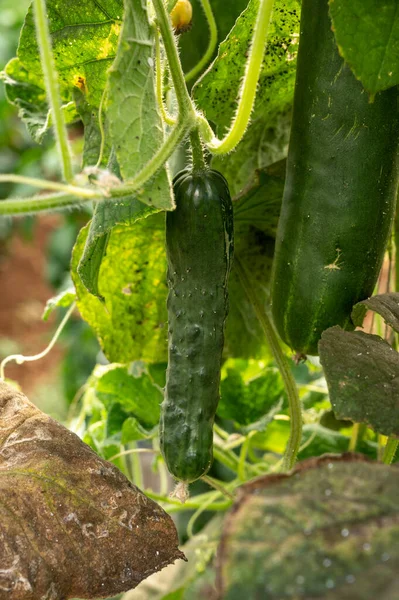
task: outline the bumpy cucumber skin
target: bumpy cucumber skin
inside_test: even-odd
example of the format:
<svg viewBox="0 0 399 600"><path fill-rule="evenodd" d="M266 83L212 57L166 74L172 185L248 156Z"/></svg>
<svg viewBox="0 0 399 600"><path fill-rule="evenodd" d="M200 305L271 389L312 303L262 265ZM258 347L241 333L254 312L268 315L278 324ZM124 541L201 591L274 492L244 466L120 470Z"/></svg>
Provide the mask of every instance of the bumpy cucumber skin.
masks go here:
<svg viewBox="0 0 399 600"><path fill-rule="evenodd" d="M231 199L226 182L222 175L214 171L196 174L185 171L175 177L174 186L176 209L166 214L166 238L169 294L167 303L169 324L168 366L164 400L162 404L160 427L161 449L169 470L175 478L188 483L194 481L206 473L212 462L213 423L219 398L220 373L224 340L224 325L228 310L228 280L233 257L233 212Z"/></svg>
<svg viewBox="0 0 399 600"><path fill-rule="evenodd" d="M318 342L323 331L334 324L353 330L350 316L353 305L371 295L378 277L393 218L398 184L398 143L399 139L398 88L393 88L378 94L371 104L367 94L339 55L331 28L327 0L302 0L301 30L292 127L287 167L287 176L277 236L273 271L272 306L274 322L281 337L296 353L318 355Z"/></svg>

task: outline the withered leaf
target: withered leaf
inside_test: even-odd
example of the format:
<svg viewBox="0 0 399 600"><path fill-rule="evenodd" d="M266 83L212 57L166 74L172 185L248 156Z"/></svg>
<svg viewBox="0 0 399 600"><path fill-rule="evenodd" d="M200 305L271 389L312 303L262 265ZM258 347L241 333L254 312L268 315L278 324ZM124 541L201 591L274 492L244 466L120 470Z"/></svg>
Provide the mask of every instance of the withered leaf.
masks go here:
<svg viewBox="0 0 399 600"><path fill-rule="evenodd" d="M271 475L257 479L243 486L238 502L227 518L218 555L218 598L225 600L240 600L244 598L271 600L296 599L323 600L394 600L398 598L399 545L399 467L368 461L361 455L348 454L338 457L333 455L310 459L299 464L292 475Z"/></svg>
<svg viewBox="0 0 399 600"><path fill-rule="evenodd" d="M184 555L179 551L177 533L172 520L161 508L127 480L113 465L101 459L73 433L37 409L24 395L0 380L0 600L65 600L69 598L103 598L128 590L136 586L144 579Z"/></svg>

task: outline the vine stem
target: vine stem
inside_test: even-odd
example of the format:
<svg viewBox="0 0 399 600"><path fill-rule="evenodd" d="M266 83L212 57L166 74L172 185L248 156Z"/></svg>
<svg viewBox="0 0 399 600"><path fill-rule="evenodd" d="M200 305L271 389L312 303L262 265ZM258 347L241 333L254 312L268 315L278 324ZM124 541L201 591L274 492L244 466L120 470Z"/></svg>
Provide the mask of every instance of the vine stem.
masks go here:
<svg viewBox="0 0 399 600"><path fill-rule="evenodd" d="M363 424L359 423L355 423L352 429L352 433L348 448L349 453L350 452L355 452L357 444L361 441L366 430L366 426Z"/></svg>
<svg viewBox="0 0 399 600"><path fill-rule="evenodd" d="M388 440L384 450L383 459L382 457L382 462L388 465L390 465L393 461L395 457L399 444L399 440L394 438L388 438Z"/></svg>
<svg viewBox="0 0 399 600"><path fill-rule="evenodd" d="M4 374L5 367L9 362L14 361L19 365L25 362L31 362L39 360L43 358L51 351L58 339L65 326L73 312L76 306L75 301L70 307L63 318L51 340L47 347L41 352L37 354L32 356L16 355L11 355L7 357L1 362L0 367L0 379L5 379L5 372Z"/></svg>
<svg viewBox="0 0 399 600"><path fill-rule="evenodd" d="M57 146L61 161L64 180L70 183L73 179L72 161L69 147L66 127L63 113L61 109L61 103L59 91L58 80L51 44L51 40L47 17L45 0L34 0L34 14L37 38L41 59L41 64L44 76L49 104L52 114L55 134Z"/></svg>
<svg viewBox="0 0 399 600"><path fill-rule="evenodd" d="M59 193L57 194L51 194L20 199L16 198L12 198L0 201L0 216L15 216L33 214L44 211L78 208L84 203L95 200L100 201L105 199L100 195L83 199L83 198L66 194Z"/></svg>
<svg viewBox="0 0 399 600"><path fill-rule="evenodd" d="M158 23L161 33L175 90L176 97L179 108L179 118L186 116L191 117L192 125L195 123L195 109L187 89L182 68L180 61L175 37L172 28L170 19L163 0L152 0Z"/></svg>
<svg viewBox="0 0 399 600"><path fill-rule="evenodd" d="M235 258L235 264L241 284L248 298L263 329L274 358L282 376L288 399L290 411L290 435L284 455L281 467L285 470L290 470L294 466L299 449L302 435L302 416L301 405L296 384L285 356L282 350L276 334L272 325L250 281L245 268L237 256Z"/></svg>
<svg viewBox="0 0 399 600"><path fill-rule="evenodd" d="M28 185L45 190L52 190L66 192L73 195L90 199L92 199L98 196L98 192L93 190L72 185L65 184L53 181L51 181L14 174L0 174L0 182L15 183Z"/></svg>
<svg viewBox="0 0 399 600"><path fill-rule="evenodd" d="M200 60L185 76L185 81L188 82L197 77L206 66L211 59L217 45L218 35L217 26L212 9L211 5L209 0L200 0L208 24L210 36L208 46L206 52Z"/></svg>
<svg viewBox="0 0 399 600"><path fill-rule="evenodd" d="M240 89L237 110L231 126L225 137L221 140L213 136L210 140L210 131L209 125L205 123L202 116L201 121L208 149L214 154L224 154L232 151L241 140L248 126L255 101L257 86L261 70L262 64L273 6L274 0L260 0L258 12L253 36L246 65L243 81Z"/></svg>
<svg viewBox="0 0 399 600"><path fill-rule="evenodd" d="M171 116L168 112L165 106L163 98L163 81L162 83L163 75L160 41L158 28L155 28L155 36L156 58L156 92L157 100L162 119L167 125L172 126L176 124L176 118Z"/></svg>

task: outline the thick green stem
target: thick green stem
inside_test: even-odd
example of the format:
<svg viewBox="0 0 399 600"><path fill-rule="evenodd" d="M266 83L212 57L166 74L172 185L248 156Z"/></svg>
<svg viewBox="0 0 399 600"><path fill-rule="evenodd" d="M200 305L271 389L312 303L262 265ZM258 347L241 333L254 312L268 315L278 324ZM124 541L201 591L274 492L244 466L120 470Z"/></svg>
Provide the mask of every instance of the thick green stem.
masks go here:
<svg viewBox="0 0 399 600"><path fill-rule="evenodd" d="M203 70L211 59L217 44L218 37L217 26L209 0L200 0L203 9L207 20L210 36L207 50L201 59L185 76L186 83L196 78Z"/></svg>
<svg viewBox="0 0 399 600"><path fill-rule="evenodd" d="M83 203L95 200L101 201L105 199L100 195L96 197L85 198L74 196L67 194L61 193L30 197L25 199L9 199L0 201L0 216L16 216L34 214L45 211L79 208Z"/></svg>
<svg viewBox="0 0 399 600"><path fill-rule="evenodd" d="M393 461L395 457L398 447L399 443L399 439L389 438L385 448L382 460L384 463L390 465Z"/></svg>
<svg viewBox="0 0 399 600"><path fill-rule="evenodd" d="M207 165L205 160L204 155L202 144L197 127L190 132L190 139L192 154L192 158L193 170L196 172L203 172L207 170Z"/></svg>
<svg viewBox="0 0 399 600"><path fill-rule="evenodd" d="M301 405L296 384L286 358L281 348L279 341L272 325L250 281L245 268L237 256L235 258L235 267L238 273L241 284L246 294L263 329L274 358L282 376L288 399L290 411L290 435L283 459L283 470L289 470L294 466L297 456L302 436L302 416Z"/></svg>
<svg viewBox="0 0 399 600"><path fill-rule="evenodd" d="M273 5L274 0L260 0L257 18L253 37L246 66L245 73L239 95L237 111L230 129L222 141L214 137L207 145L210 151L215 154L224 154L232 151L241 140L247 128L255 101L257 86L261 70Z"/></svg>
<svg viewBox="0 0 399 600"><path fill-rule="evenodd" d="M183 72L179 57L175 37L172 28L170 19L163 0L152 0L156 15L159 28L160 29L171 74L174 86L179 109L179 117L191 116L193 123L195 118L195 110L187 90Z"/></svg>
<svg viewBox="0 0 399 600"><path fill-rule="evenodd" d="M45 190L52 190L71 194L81 198L83 197L91 199L98 197L98 192L91 189L82 188L77 186L65 184L57 182L40 179L14 174L0 174L0 183L7 182L27 185Z"/></svg>
<svg viewBox="0 0 399 600"><path fill-rule="evenodd" d="M72 163L64 117L61 107L57 73L53 56L51 44L51 39L48 25L45 0L34 0L34 11L37 40L40 49L41 63L45 81L48 100L52 115L57 146L61 161L64 179L68 182L72 182L73 176Z"/></svg>

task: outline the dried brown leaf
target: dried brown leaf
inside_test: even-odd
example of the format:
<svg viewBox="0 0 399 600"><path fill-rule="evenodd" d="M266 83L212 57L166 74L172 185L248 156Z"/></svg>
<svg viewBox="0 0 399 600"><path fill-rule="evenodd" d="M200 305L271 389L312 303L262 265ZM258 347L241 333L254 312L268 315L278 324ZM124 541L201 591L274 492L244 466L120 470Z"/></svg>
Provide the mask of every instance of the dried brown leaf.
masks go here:
<svg viewBox="0 0 399 600"><path fill-rule="evenodd" d="M101 459L73 433L37 409L24 395L0 380L0 600L65 600L69 598L97 598L110 596L135 587L144 579L184 555L178 549L177 533L172 520L159 506L148 498L111 464Z"/></svg>

